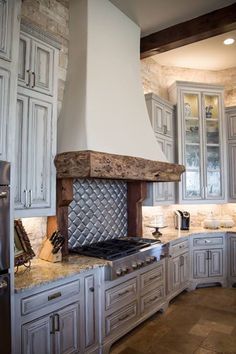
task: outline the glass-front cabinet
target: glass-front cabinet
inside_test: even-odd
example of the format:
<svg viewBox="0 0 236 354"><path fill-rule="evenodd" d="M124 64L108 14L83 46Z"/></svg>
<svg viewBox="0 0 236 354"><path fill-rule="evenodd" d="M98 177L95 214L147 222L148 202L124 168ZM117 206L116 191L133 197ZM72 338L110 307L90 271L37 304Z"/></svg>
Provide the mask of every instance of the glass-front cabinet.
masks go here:
<svg viewBox="0 0 236 354"><path fill-rule="evenodd" d="M169 92L171 99L177 101L178 139L177 138L179 163L185 165L186 171L183 175L179 190L179 202L214 201L225 201L226 198L225 193L225 167L224 169L225 153L223 146L225 143L223 117L224 112L223 107L223 88L210 85L204 85L192 83L178 82L171 87Z"/></svg>

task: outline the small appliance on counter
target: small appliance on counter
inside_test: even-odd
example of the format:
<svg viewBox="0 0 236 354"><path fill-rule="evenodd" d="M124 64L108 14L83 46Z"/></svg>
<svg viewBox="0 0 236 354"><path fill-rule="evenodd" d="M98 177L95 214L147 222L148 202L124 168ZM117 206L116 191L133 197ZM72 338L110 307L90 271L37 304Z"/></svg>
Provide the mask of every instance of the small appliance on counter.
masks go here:
<svg viewBox="0 0 236 354"><path fill-rule="evenodd" d="M186 211L176 210L175 213L175 227L176 229L185 230L189 230L190 224L190 213Z"/></svg>

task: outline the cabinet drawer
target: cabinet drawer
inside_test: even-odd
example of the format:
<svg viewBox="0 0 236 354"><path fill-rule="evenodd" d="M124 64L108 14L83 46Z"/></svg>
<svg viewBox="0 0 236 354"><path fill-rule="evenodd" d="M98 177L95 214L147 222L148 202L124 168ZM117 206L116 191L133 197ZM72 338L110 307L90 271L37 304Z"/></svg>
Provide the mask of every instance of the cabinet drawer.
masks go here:
<svg viewBox="0 0 236 354"><path fill-rule="evenodd" d="M193 246L203 246L219 245L223 245L223 237L210 237L206 238L194 238L193 242Z"/></svg>
<svg viewBox="0 0 236 354"><path fill-rule="evenodd" d="M71 283L61 286L55 288L41 293L36 294L38 295L33 295L26 298L22 299L21 304L21 311L22 315L26 315L51 305L67 299L72 296L79 294L80 290L80 284L79 280L78 280Z"/></svg>
<svg viewBox="0 0 236 354"><path fill-rule="evenodd" d="M150 292L141 298L141 314L142 314L149 311L150 310L159 303L163 300L164 296L164 285L162 285Z"/></svg>
<svg viewBox="0 0 236 354"><path fill-rule="evenodd" d="M163 282L164 278L164 271L163 264L160 264L155 268L149 271L142 274L141 274L140 278L141 284L141 290L142 292L146 290L146 292L148 288L154 286L156 287L159 283Z"/></svg>
<svg viewBox="0 0 236 354"><path fill-rule="evenodd" d="M124 327L128 325L131 320L132 320L132 324L134 319L137 315L137 304L138 303L134 302L118 311L114 312L113 314L107 317L106 317L105 321L106 331L106 335L110 335L111 334L115 331L117 332L120 328L124 329Z"/></svg>
<svg viewBox="0 0 236 354"><path fill-rule="evenodd" d="M180 254L189 248L189 241L187 240L180 242L176 244L170 246L170 253L175 256L176 255Z"/></svg>
<svg viewBox="0 0 236 354"><path fill-rule="evenodd" d="M137 282L136 278L132 278L132 279L120 285L114 287L105 291L105 306L106 310L107 310L113 307L118 304L121 304L122 306L126 303L128 303L135 299L137 292Z"/></svg>

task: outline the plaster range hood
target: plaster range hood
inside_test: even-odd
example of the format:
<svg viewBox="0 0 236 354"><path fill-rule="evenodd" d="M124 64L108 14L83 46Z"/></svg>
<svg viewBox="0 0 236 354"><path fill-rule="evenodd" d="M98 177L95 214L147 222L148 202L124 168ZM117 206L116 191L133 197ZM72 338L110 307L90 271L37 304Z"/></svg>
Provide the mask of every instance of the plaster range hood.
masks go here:
<svg viewBox="0 0 236 354"><path fill-rule="evenodd" d="M168 163L155 138L146 107L142 86L140 72L140 28L111 3L107 0L70 0L70 32L68 73L63 105L58 125L58 154L55 160L58 178L79 178L87 177L134 180L155 181L178 181L185 168L180 165Z"/></svg>

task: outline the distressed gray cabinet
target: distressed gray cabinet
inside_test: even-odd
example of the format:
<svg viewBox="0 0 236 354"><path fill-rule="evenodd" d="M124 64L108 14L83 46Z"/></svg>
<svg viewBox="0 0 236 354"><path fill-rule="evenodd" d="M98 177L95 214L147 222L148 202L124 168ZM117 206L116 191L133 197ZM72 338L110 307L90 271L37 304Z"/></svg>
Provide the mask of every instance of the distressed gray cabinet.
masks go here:
<svg viewBox="0 0 236 354"><path fill-rule="evenodd" d="M79 303L76 303L59 310L44 317L33 321L22 326L23 346L23 354L43 354L47 353L54 354L74 354L79 353L79 325L78 327L79 319Z"/></svg>
<svg viewBox="0 0 236 354"><path fill-rule="evenodd" d="M54 163L53 163L56 152L57 114L57 78L58 56L58 49L47 43L47 38L44 34L44 42L35 36L42 37L42 33L28 27L24 27L25 31L34 31L34 36L22 31L20 36L18 70L18 91L15 139L15 154L16 158L15 165L15 211L16 217L42 216L55 214L55 193L56 175Z"/></svg>
<svg viewBox="0 0 236 354"><path fill-rule="evenodd" d="M229 195L229 201L231 202L235 202L236 200L236 162L235 164L236 158L236 106L231 106L233 107L229 107L225 110L227 125L227 132L228 154L228 169L229 173L228 177Z"/></svg>
<svg viewBox="0 0 236 354"><path fill-rule="evenodd" d="M182 181L179 185L179 203L188 203L223 202L227 200L226 171L226 152L224 148L225 144L225 131L223 101L223 87L218 86L195 83L177 81L169 90L171 101L177 103L178 141L178 162L186 166L186 171L183 175Z"/></svg>
<svg viewBox="0 0 236 354"><path fill-rule="evenodd" d="M99 337L100 281L100 269L95 269L76 276L70 277L45 285L31 289L15 294L15 330L16 336L14 344L14 354L73 354L86 353L90 354L99 352Z"/></svg>
<svg viewBox="0 0 236 354"><path fill-rule="evenodd" d="M227 272L227 268L225 252L225 235L223 234L217 233L211 236L206 235L198 236L194 236L191 238L192 246L192 277L193 289L199 284L214 283L221 283L224 287L226 284Z"/></svg>
<svg viewBox="0 0 236 354"><path fill-rule="evenodd" d="M39 98L28 96L28 91L24 90L19 90L17 102L17 112L15 144L15 154L16 158L15 179L16 183L15 194L15 208L21 211L22 215L38 215L48 215L54 213L54 189L52 183L52 179L55 174L53 162L53 156L55 156L56 132L56 126L53 102Z"/></svg>
<svg viewBox="0 0 236 354"><path fill-rule="evenodd" d="M54 75L55 59L55 52L54 48L49 45L25 33L21 33L20 37L19 50L18 73L18 85L49 95L53 95L54 92L53 87L53 82L55 79Z"/></svg>
<svg viewBox="0 0 236 354"><path fill-rule="evenodd" d="M9 71L5 69L0 67L0 157L2 160L6 159L6 142L7 126L9 107L8 109L10 102L9 91L10 77L10 73Z"/></svg>
<svg viewBox="0 0 236 354"><path fill-rule="evenodd" d="M188 287L189 283L189 269L190 265L189 248L189 240L178 240L170 243L168 253L169 258L168 259L167 269L168 269L167 275L168 291L167 295L169 300L174 297Z"/></svg>
<svg viewBox="0 0 236 354"><path fill-rule="evenodd" d="M152 93L145 94L147 108L149 115L150 121L152 125L157 141L161 149L166 157L168 162L175 162L174 149L174 108L172 104L168 101ZM165 182L161 183L148 183L147 199L144 201L144 205L148 205L169 204L174 203L175 199L175 184L171 182Z"/></svg>
<svg viewBox="0 0 236 354"><path fill-rule="evenodd" d="M14 0L0 0L0 58L2 58L6 60L11 60L11 56L12 36L13 35L12 31L13 25L12 21L14 20L13 14L14 8Z"/></svg>
<svg viewBox="0 0 236 354"><path fill-rule="evenodd" d="M230 286L235 286L236 282L236 233L229 233L227 238L228 244L227 243L228 267L228 282Z"/></svg>

